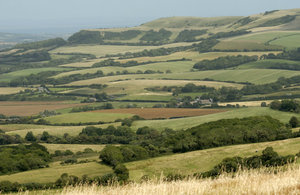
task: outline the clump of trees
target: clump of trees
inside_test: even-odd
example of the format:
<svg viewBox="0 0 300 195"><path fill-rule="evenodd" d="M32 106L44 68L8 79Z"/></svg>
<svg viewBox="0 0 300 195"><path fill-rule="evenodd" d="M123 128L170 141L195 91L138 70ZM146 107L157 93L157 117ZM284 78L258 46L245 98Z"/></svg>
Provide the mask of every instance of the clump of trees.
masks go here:
<svg viewBox="0 0 300 195"><path fill-rule="evenodd" d="M258 26L261 27L277 26L279 25L288 23L292 21L296 18L296 15L288 15L284 16L277 18L269 20L264 23Z"/></svg>
<svg viewBox="0 0 300 195"><path fill-rule="evenodd" d="M278 155L278 153L274 151L272 147L267 147L262 151L262 155L256 155L249 157L243 158L236 156L237 157L226 158L222 160L219 164L215 166L212 170L198 174L193 175L199 177L215 177L225 172L229 173L232 172L236 172L240 170L254 169L264 167L273 167L282 166L286 164L291 163L295 161L295 155L282 156Z"/></svg>
<svg viewBox="0 0 300 195"><path fill-rule="evenodd" d="M207 30L185 30L181 31L177 37L176 36L175 42L192 42L197 41L196 37L199 36L203 35L207 33Z"/></svg>
<svg viewBox="0 0 300 195"><path fill-rule="evenodd" d="M220 57L216 59L212 60L204 60L199 62L195 64L193 68L201 70L213 70L224 69L234 67L250 62L256 61L258 60L258 56L245 56L240 55L236 56L232 56Z"/></svg>
<svg viewBox="0 0 300 195"><path fill-rule="evenodd" d="M173 34L172 33L171 31L168 31L164 29L161 29L158 31L151 30L146 32L145 35L143 35L140 39L141 41L154 42L161 42L168 41L169 37Z"/></svg>
<svg viewBox="0 0 300 195"><path fill-rule="evenodd" d="M283 100L279 101L277 100L275 101L274 101L270 103L270 107L271 109L283 111L288 112L292 112L299 113L300 111L300 103L298 101L294 100Z"/></svg>
<svg viewBox="0 0 300 195"><path fill-rule="evenodd" d="M19 144L21 145L13 146L9 146L1 147L0 150L0 156L1 160L0 165L0 174L6 174L18 172L47 167L51 159L51 157L49 153L45 147L39 144L23 145Z"/></svg>
<svg viewBox="0 0 300 195"><path fill-rule="evenodd" d="M68 38L68 42L71 44L98 44L103 43L103 38L101 36L99 31L93 31L81 30L81 31L74 34Z"/></svg>

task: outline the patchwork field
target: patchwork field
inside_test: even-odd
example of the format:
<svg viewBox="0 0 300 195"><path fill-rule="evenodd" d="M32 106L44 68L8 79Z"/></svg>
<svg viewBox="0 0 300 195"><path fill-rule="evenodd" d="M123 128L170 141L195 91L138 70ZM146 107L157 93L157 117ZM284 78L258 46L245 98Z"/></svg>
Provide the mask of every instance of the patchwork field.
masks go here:
<svg viewBox="0 0 300 195"><path fill-rule="evenodd" d="M10 116L14 115L15 116L28 116L37 114L45 110L55 110L65 108L75 107L78 106L85 105L87 104L82 104L69 102L59 101L39 102L35 101L35 102L22 101L18 102L10 101L1 102L0 100L0 114L2 114Z"/></svg>
<svg viewBox="0 0 300 195"><path fill-rule="evenodd" d="M221 112L226 112L226 110L210 109L199 109L169 108L134 108L130 109L118 109L106 110L94 111L92 112L101 113L128 113L140 116L141 117L147 119L164 118L183 117L200 116L218 113Z"/></svg>

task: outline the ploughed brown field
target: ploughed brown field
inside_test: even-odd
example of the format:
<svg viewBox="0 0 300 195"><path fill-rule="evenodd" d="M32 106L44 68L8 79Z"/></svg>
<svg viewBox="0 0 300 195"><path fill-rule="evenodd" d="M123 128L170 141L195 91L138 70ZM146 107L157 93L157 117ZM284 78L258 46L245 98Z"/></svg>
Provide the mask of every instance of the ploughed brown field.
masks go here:
<svg viewBox="0 0 300 195"><path fill-rule="evenodd" d="M68 103L70 102L60 101L39 102L23 101L18 101L20 102L14 101L5 101L1 102L0 100L0 114L3 114L9 116L28 116L36 114L45 110L53 110L67 108L84 105L85 104Z"/></svg>
<svg viewBox="0 0 300 195"><path fill-rule="evenodd" d="M139 116L145 119L155 119L162 118L167 119L165 118L180 117L186 117L199 116L217 113L221 112L225 112L227 110L215 109L198 109L178 108L131 108L127 109L117 109L105 110L91 111L93 112L114 113L125 113L134 114Z"/></svg>

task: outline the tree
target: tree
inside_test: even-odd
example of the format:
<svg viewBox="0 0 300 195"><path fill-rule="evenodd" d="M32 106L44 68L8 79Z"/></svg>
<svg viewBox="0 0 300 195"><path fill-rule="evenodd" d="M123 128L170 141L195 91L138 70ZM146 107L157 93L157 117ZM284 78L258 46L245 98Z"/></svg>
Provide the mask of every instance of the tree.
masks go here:
<svg viewBox="0 0 300 195"><path fill-rule="evenodd" d="M262 102L261 105L261 107L267 107L267 103L266 102Z"/></svg>
<svg viewBox="0 0 300 195"><path fill-rule="evenodd" d="M295 128L299 126L299 120L294 116L292 117L291 118L289 122L290 126L293 128Z"/></svg>
<svg viewBox="0 0 300 195"><path fill-rule="evenodd" d="M32 131L31 131L27 133L25 137L25 141L26 140L30 142L35 142L36 141L36 137L33 135Z"/></svg>
<svg viewBox="0 0 300 195"><path fill-rule="evenodd" d="M105 163L109 165L116 166L118 164L123 162L124 160L123 156L119 148L115 146L112 146L108 145L101 151L100 156L99 158Z"/></svg>
<svg viewBox="0 0 300 195"><path fill-rule="evenodd" d="M114 172L116 175L119 181L127 181L129 177L129 172L127 168L122 164L117 164L115 168L114 167Z"/></svg>

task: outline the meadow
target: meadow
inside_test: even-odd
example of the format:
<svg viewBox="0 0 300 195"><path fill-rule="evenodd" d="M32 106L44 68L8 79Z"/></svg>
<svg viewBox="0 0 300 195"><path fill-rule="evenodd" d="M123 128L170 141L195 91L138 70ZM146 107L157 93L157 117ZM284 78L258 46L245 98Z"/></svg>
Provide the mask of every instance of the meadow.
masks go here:
<svg viewBox="0 0 300 195"><path fill-rule="evenodd" d="M300 114L286 112L276 111L269 108L257 107L248 107L250 108L245 108L233 109L226 112L211 114L207 116L202 116L183 118L175 119L157 120L135 121L133 124L133 128L137 129L146 126L150 126L156 129L160 129L161 130L166 128L170 128L176 130L186 129L201 124L212 121L216 121L222 119L236 118L240 118L252 116L263 116L268 115L281 121L282 122L287 123L293 115L300 118Z"/></svg>
<svg viewBox="0 0 300 195"><path fill-rule="evenodd" d="M0 87L0 95L4 95L15 94L28 88L20 87Z"/></svg>
<svg viewBox="0 0 300 195"><path fill-rule="evenodd" d="M175 108L132 108L130 109L120 109L104 110L94 111L92 112L99 113L128 113L132 114L137 115L145 119L166 118L179 117L183 117L200 116L218 113L220 112L224 112L227 110L207 109L195 109Z"/></svg>

